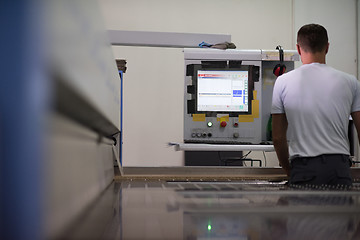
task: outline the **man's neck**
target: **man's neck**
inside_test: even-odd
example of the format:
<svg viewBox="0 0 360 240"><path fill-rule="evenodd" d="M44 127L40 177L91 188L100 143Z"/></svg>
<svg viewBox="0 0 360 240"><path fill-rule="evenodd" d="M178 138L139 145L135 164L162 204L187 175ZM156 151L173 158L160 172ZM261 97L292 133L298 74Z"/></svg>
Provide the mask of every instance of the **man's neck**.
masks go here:
<svg viewBox="0 0 360 240"><path fill-rule="evenodd" d="M325 59L326 54L317 52L318 53L313 53L303 52L301 55L301 59L303 64L307 64L316 63L326 64L326 57Z"/></svg>

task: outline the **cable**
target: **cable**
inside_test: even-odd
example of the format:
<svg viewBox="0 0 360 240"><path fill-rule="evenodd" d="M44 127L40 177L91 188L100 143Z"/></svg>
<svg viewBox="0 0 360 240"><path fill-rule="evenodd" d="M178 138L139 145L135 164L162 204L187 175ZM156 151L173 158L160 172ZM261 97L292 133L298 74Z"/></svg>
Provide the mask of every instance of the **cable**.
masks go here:
<svg viewBox="0 0 360 240"><path fill-rule="evenodd" d="M238 161L242 161L243 166L246 166L246 163L242 160L246 159L246 157L253 151L250 151L246 154L241 157L242 158L236 159L223 159L222 160L221 155L219 150L218 153L219 160L225 164L226 167L228 163L232 163Z"/></svg>
<svg viewBox="0 0 360 240"><path fill-rule="evenodd" d="M241 159L243 159L247 157L252 151L249 151L247 154L243 155Z"/></svg>

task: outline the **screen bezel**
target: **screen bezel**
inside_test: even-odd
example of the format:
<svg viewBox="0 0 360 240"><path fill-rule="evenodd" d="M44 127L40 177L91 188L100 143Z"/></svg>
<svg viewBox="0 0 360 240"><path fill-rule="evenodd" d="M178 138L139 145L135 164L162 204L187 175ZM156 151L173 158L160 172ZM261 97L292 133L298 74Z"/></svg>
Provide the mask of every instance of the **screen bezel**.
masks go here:
<svg viewBox="0 0 360 240"><path fill-rule="evenodd" d="M247 115L251 115L252 113L252 102L253 98L254 82L251 75L250 66L246 65L242 65L241 67L233 68L198 68L194 69L194 80L193 85L195 85L195 112L199 114L203 114L204 113L208 116L210 116L216 114L229 114L229 116ZM248 73L248 110L246 111L198 111L198 79L198 71L220 71L224 72L235 71L247 71Z"/></svg>

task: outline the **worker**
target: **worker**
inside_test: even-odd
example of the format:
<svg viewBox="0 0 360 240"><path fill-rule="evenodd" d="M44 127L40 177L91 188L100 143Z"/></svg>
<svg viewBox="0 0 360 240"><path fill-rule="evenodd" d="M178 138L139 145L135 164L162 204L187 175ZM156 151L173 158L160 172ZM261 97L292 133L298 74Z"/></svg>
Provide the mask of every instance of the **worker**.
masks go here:
<svg viewBox="0 0 360 240"><path fill-rule="evenodd" d="M326 65L326 55L329 49L327 30L323 26L316 24L308 24L300 28L297 35L297 50L301 58L303 65L296 69L278 77L274 85L271 114L272 112L273 141L279 163L288 175L290 184L311 185L340 185L351 186L352 182L350 171L351 162L349 154L348 128L350 114L360 137L360 85L355 77Z"/></svg>

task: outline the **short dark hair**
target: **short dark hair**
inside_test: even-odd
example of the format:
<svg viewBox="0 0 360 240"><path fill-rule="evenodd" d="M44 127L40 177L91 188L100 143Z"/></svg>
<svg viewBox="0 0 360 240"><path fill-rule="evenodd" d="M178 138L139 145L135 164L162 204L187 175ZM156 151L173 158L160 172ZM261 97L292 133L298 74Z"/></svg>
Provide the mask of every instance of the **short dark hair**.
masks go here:
<svg viewBox="0 0 360 240"><path fill-rule="evenodd" d="M297 42L298 44L304 51L313 53L320 52L324 51L326 48L328 43L328 39L327 30L322 26L318 24L309 24L302 26L299 30L297 36Z"/></svg>

